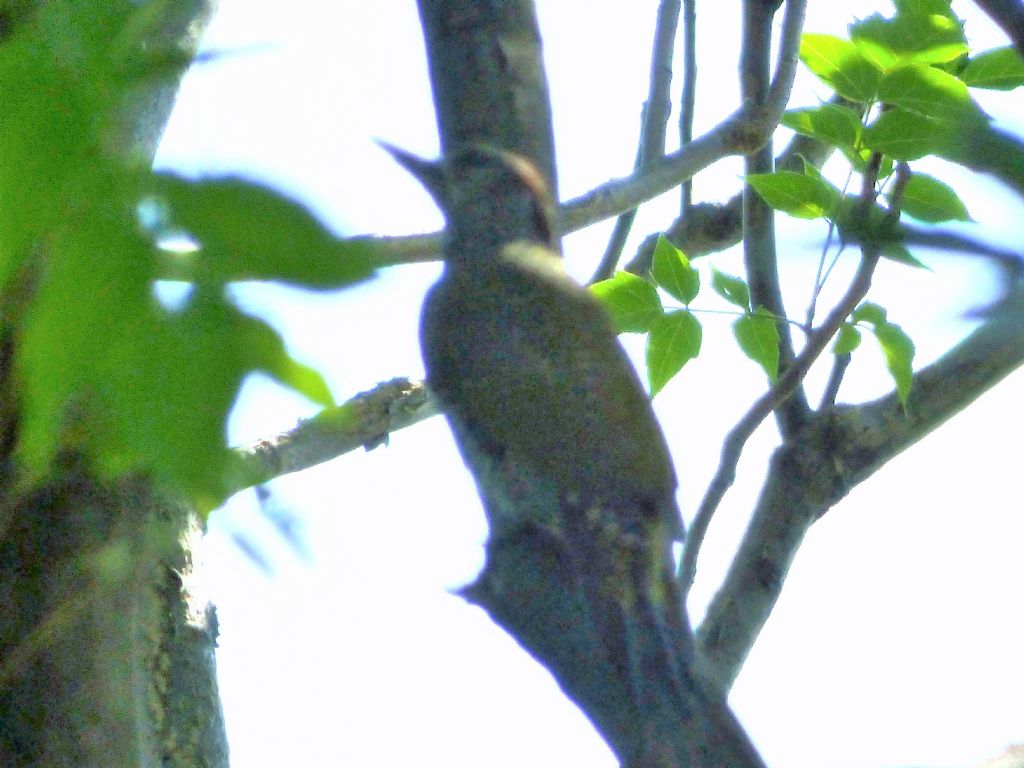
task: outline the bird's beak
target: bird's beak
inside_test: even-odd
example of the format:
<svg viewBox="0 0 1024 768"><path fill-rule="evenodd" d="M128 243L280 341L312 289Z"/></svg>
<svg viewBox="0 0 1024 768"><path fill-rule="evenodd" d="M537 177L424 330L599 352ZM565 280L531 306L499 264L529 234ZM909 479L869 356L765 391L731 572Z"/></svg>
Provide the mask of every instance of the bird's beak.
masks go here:
<svg viewBox="0 0 1024 768"><path fill-rule="evenodd" d="M398 164L404 168L421 183L442 208L446 198L444 173L440 163L422 158L388 143L377 140L378 145L392 156Z"/></svg>

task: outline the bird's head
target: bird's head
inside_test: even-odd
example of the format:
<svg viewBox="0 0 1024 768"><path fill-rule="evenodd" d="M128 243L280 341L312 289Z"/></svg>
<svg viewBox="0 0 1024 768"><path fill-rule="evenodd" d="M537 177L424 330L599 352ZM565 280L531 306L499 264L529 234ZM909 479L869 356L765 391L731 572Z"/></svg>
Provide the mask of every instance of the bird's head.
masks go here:
<svg viewBox="0 0 1024 768"><path fill-rule="evenodd" d="M554 225L554 204L543 176L533 163L521 155L480 145L462 147L439 161L429 161L388 145L383 146L394 158L425 186L445 215L448 226L448 243L445 254L449 260L471 258L476 254L486 254L512 243L524 241L558 249Z"/></svg>

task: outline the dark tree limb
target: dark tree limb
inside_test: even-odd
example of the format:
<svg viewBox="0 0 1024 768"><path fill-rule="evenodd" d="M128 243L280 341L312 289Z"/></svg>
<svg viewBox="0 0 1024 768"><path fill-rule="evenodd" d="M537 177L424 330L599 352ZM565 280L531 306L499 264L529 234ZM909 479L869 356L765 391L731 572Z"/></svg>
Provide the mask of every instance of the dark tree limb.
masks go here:
<svg viewBox="0 0 1024 768"><path fill-rule="evenodd" d="M779 337L779 374L783 373L796 357L790 326L782 318L786 317L778 273L774 221L774 211L749 184L745 184L742 193L744 261L753 309L763 307L780 319L776 324ZM769 87L772 20L778 4L775 0L746 0L743 4L743 40L740 67L742 96L745 102L761 103L766 99ZM800 381L790 395L775 411L777 424L784 438L798 430L810 413L806 395ZM775 169L771 141L745 157L745 174L771 173Z"/></svg>
<svg viewBox="0 0 1024 768"><path fill-rule="evenodd" d="M1024 321L1020 313L988 322L938 360L915 374L905 411L894 394L857 406L839 405L775 451L750 524L731 567L697 632L699 647L711 666L716 682L729 689L778 598L791 563L809 527L854 488L890 460L902 453L1024 364Z"/></svg>
<svg viewBox="0 0 1024 768"><path fill-rule="evenodd" d="M708 527L722 499L734 481L736 469L746 443L767 416L778 408L795 391L832 338L867 293L881 252L881 244L869 243L862 246L862 259L847 291L818 328L810 334L801 352L764 395L757 400L728 434L724 441L719 465L700 504L685 543L679 569L681 594L684 601L694 581L698 556ZM876 196L875 186L881 155L874 153L864 174L859 204L865 215ZM898 185L895 189L887 217L891 225L898 219L903 187L910 175L905 164L901 164Z"/></svg>
<svg viewBox="0 0 1024 768"><path fill-rule="evenodd" d="M445 273L428 297L420 331L427 367L461 452L476 481L491 530L484 570L464 594L482 607L544 665L588 715L622 761L631 766L730 766L760 768L763 764L719 692L705 680L692 653L693 639L674 591L665 505L674 506L674 475L646 395L617 343L604 311L588 292L552 270L547 254L556 244L542 210L543 190L520 159L479 146L518 151L553 173L553 163L538 138L510 135L523 130L546 134L539 123L550 120L538 45L531 48L536 64L519 63L522 71L541 73L531 80L478 77L471 94L461 95L464 85L444 82L489 73L505 54L503 39L538 40L530 2L474 3L420 0L445 155L438 185L424 162L400 156L431 190L446 214ZM741 146L760 139L761 114L733 140ZM602 426L613 425L620 405L631 415L604 433L589 426L596 410ZM564 448L566 435L587 434L580 446ZM637 485L619 470L636 465ZM578 479L576 460L593 469ZM498 390L497 405L487 395L488 385ZM571 406L567 413L556 410L558 399ZM542 392L535 405L529 396L534 387Z"/></svg>
<svg viewBox="0 0 1024 768"><path fill-rule="evenodd" d="M1002 28L1022 56L1024 56L1024 4L1018 0L975 0L975 4L984 12L998 25Z"/></svg>
<svg viewBox="0 0 1024 768"><path fill-rule="evenodd" d="M542 65L540 36L535 11L531 3L464 0L453 0L449 2L422 2L418 5L429 55L430 78L438 117L442 153L448 153L460 145L478 143L513 151L533 160L542 171L557 201L557 184L550 103L546 78Z"/></svg>

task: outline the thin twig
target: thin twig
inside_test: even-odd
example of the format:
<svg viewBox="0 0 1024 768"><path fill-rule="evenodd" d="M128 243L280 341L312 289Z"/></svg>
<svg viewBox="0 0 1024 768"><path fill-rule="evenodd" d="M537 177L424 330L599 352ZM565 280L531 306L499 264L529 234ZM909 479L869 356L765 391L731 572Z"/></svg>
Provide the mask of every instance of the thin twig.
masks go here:
<svg viewBox="0 0 1024 768"><path fill-rule="evenodd" d="M830 375L819 404L819 412L826 412L834 406L841 384L847 368L852 360L852 355L849 353L845 353L834 356L833 364Z"/></svg>
<svg viewBox="0 0 1024 768"><path fill-rule="evenodd" d="M358 394L340 406L326 409L310 419L300 422L294 429L273 438L261 440L247 450L236 450L236 465L232 474L232 491L236 492L279 476L311 467L361 447L369 450L386 443L391 432L407 427L439 413L439 406L424 383L403 378L396 378L378 385L374 389Z"/></svg>
<svg viewBox="0 0 1024 768"><path fill-rule="evenodd" d="M664 230L664 234L691 258L723 250L741 242L742 194L738 193L722 204L705 202L694 204L687 216L680 216ZM775 159L775 169L802 172L805 163L819 170L836 149L812 137L796 134ZM640 276L649 271L657 236L650 236L641 245L637 253L624 269ZM841 97L835 96L828 102L849 106Z"/></svg>
<svg viewBox="0 0 1024 768"><path fill-rule="evenodd" d="M732 155L747 154L768 140L776 127L787 103L796 69L800 32L806 0L787 0L778 66L764 108L759 110L745 106L699 138L626 178L612 180L559 206L558 214L559 232L565 234L579 230L637 207L643 203L673 189L716 161ZM440 234L435 232L416 236L355 238L379 248L375 260L379 267L438 260L440 251Z"/></svg>
<svg viewBox="0 0 1024 768"><path fill-rule="evenodd" d="M846 293L820 326L808 336L805 347L763 396L759 398L727 435L724 441L719 465L688 531L678 571L681 597L684 603L695 578L697 558L710 523L721 501L735 479L736 469L745 444L762 422L794 392L834 335L867 293L880 255L880 246L866 244L862 249L861 263ZM865 170L860 204L864 220L875 196L875 185L880 157L879 153L874 153Z"/></svg>
<svg viewBox="0 0 1024 768"><path fill-rule="evenodd" d="M807 0L786 0L786 8L783 20L779 53L775 73L764 104L767 112L765 116L766 121L774 125L778 124L789 101L799 61L799 51Z"/></svg>
<svg viewBox="0 0 1024 768"><path fill-rule="evenodd" d="M904 224L894 231L892 241L899 243L953 252L971 256L978 256L995 262L1004 273L1007 280L1014 281L1024 278L1024 253L1005 249L950 231L924 229Z"/></svg>
<svg viewBox="0 0 1024 768"><path fill-rule="evenodd" d="M685 146L692 140L697 80L696 41L696 0L683 0L682 7L683 65L683 78L679 127L680 125L680 146ZM681 202L681 215L686 215L692 207L692 179L688 179L682 183Z"/></svg>
<svg viewBox="0 0 1024 768"><path fill-rule="evenodd" d="M757 428L792 392L801 381L843 323L867 293L878 257L877 249L866 249L857 272L847 292L820 326L809 336L805 347L771 388L754 403L744 416L729 433L724 442L719 466L689 529L679 569L679 581L684 600L696 575L696 559L708 527L719 504L734 480L736 469L744 445Z"/></svg>
<svg viewBox="0 0 1024 768"><path fill-rule="evenodd" d="M557 213L558 230L561 235L571 233L618 215L675 188L715 162L730 156L748 154L768 140L779 122L765 119L766 110L745 105L699 138L628 176L611 180L579 196L559 205ZM374 266L383 267L439 260L441 238L440 232L410 236L359 236L352 239L374 247ZM340 243L347 244L350 239L343 239Z"/></svg>
<svg viewBox="0 0 1024 768"><path fill-rule="evenodd" d="M841 245L826 272L824 267L828 251L831 246L836 230L836 225L834 219L830 219L828 223L828 229L817 268L813 290L806 314L806 325L810 328L813 324L817 301L823 288L824 283L835 264L844 247ZM846 196L853 174L853 169L851 165L840 194L840 200Z"/></svg>
<svg viewBox="0 0 1024 768"><path fill-rule="evenodd" d="M642 168L654 159L665 154L667 126L671 110L670 90L672 75L674 42L679 18L680 0L662 0L658 11L652 55L648 98L642 111L642 124L636 164L636 168ZM636 208L621 214L614 229L605 253L591 282L611 277L620 258L636 215Z"/></svg>
<svg viewBox="0 0 1024 768"><path fill-rule="evenodd" d="M592 284L612 277L620 259L622 251L628 238L637 208L622 214L617 219L604 254L588 283ZM642 165L642 137L641 145L638 146L634 162L634 170L639 170ZM644 125L646 121L646 105L641 111L641 138L644 134Z"/></svg>
<svg viewBox="0 0 1024 768"><path fill-rule="evenodd" d="M754 109L742 108L710 131L679 150L655 161L628 177L612 180L563 204L559 210L560 231L564 233L580 229L632 209L647 201L679 186L683 181L717 161L729 156L747 153L761 144L769 137L768 128Z"/></svg>

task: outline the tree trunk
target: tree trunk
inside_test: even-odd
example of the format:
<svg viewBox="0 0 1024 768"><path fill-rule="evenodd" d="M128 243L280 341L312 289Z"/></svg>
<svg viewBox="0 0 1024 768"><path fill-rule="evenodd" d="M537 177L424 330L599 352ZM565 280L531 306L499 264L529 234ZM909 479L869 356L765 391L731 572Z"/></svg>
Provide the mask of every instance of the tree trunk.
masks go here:
<svg viewBox="0 0 1024 768"><path fill-rule="evenodd" d="M13 279L0 299L0 764L5 768L177 768L187 766L227 768L227 747L215 677L214 652L216 625L212 608L192 593L196 577L191 552L200 530L196 517L182 505L164 500L144 478L100 481L76 455L63 455L48 477L28 487L12 460L18 432L18 393L13 364L18 334L18 294L27 290ZM125 111L126 151L151 157L173 104L174 86L165 81L135 95ZM197 0L167 5L160 32L194 52L200 32L212 14L213 0ZM0 13L0 43L19 23L30 23L37 2Z"/></svg>
<svg viewBox="0 0 1024 768"><path fill-rule="evenodd" d="M143 481L100 483L78 462L67 458L44 484L3 509L4 533L0 551L0 763L6 767L227 766L227 752L214 673L215 622L212 607L196 601L190 592L193 573L190 551L198 529L187 510L162 502Z"/></svg>

